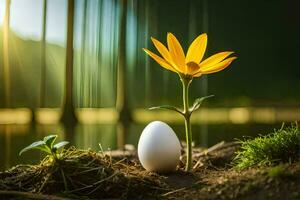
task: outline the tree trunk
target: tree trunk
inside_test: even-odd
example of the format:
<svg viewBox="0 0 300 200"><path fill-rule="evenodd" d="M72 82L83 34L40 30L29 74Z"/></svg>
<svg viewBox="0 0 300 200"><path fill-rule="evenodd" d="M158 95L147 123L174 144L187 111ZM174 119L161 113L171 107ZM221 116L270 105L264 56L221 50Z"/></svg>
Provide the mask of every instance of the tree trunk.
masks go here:
<svg viewBox="0 0 300 200"><path fill-rule="evenodd" d="M35 114L36 108L45 108L46 85L46 36L47 10L47 0L43 0L43 14L42 29L41 48L41 61L40 65L41 69L40 80L40 89L39 94L38 105L33 107L32 110L32 122L35 126L36 116Z"/></svg>
<svg viewBox="0 0 300 200"><path fill-rule="evenodd" d="M43 8L43 25L42 30L41 49L41 79L40 92L39 107L41 108L45 107L45 100L46 82L46 34L47 10L47 0L44 0L43 3L44 3Z"/></svg>
<svg viewBox="0 0 300 200"><path fill-rule="evenodd" d="M75 115L75 111L73 101L73 37L74 15L74 0L69 0L68 3L68 15L67 24L68 22L67 29L67 35L66 56L66 62L65 83L65 101L63 107L63 113L61 121L64 123L66 130L66 139L69 139L70 137L73 133L74 128L77 122L77 119Z"/></svg>
<svg viewBox="0 0 300 200"><path fill-rule="evenodd" d="M126 53L126 29L127 7L127 0L120 0L122 6L120 24L119 46L118 59L118 63L117 86L117 98L116 107L119 113L119 118L117 127L118 133L117 132L118 138L118 148L123 150L124 146L124 138L129 128L129 125L132 120L130 110L128 106L128 99L125 91L126 87L126 75L125 77L126 56L125 51Z"/></svg>

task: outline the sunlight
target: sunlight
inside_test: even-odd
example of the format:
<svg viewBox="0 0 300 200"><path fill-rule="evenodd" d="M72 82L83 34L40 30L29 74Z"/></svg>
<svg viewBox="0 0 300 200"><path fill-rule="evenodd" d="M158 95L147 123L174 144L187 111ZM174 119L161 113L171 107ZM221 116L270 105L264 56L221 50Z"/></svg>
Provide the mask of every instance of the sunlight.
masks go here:
<svg viewBox="0 0 300 200"><path fill-rule="evenodd" d="M55 124L59 123L61 115L61 109L53 108L38 108L35 113L36 117L36 121L41 124Z"/></svg>
<svg viewBox="0 0 300 200"><path fill-rule="evenodd" d="M250 118L250 110L246 108L236 108L229 110L229 118L232 123L237 124L243 124L249 122Z"/></svg>
<svg viewBox="0 0 300 200"><path fill-rule="evenodd" d="M32 114L31 110L27 108L20 108L16 109L0 109L0 124L27 124L31 122Z"/></svg>
<svg viewBox="0 0 300 200"><path fill-rule="evenodd" d="M42 18L43 12L43 1L39 0L32 0L20 1L13 0L11 3L11 15L10 26L13 31L23 38L37 41L41 39L42 29ZM52 0L47 2L47 41L58 44L63 45L65 41L66 27L66 14L67 0ZM2 12L0 10L0 18ZM3 0L0 1L3 2Z"/></svg>
<svg viewBox="0 0 300 200"><path fill-rule="evenodd" d="M77 116L80 123L89 124L95 124L99 123L104 124L109 123L107 124L115 123L118 119L119 116L117 111L115 109L111 108L97 108L99 109L91 108L79 108L81 109L77 109Z"/></svg>
<svg viewBox="0 0 300 200"><path fill-rule="evenodd" d="M2 24L4 19L5 11L5 0L0 0L0 27Z"/></svg>
<svg viewBox="0 0 300 200"><path fill-rule="evenodd" d="M41 37L41 32L42 18L39 16L42 16L42 9L43 1L39 0L32 0L20 1L12 0L10 8L11 12L11 16L10 25L11 29L19 35L24 38L27 38L33 40L39 40Z"/></svg>
<svg viewBox="0 0 300 200"><path fill-rule="evenodd" d="M221 124L228 123L237 124L256 123L271 124L283 121L294 121L300 118L300 109L296 108L292 109L260 108L248 108L203 108L199 111L195 112L191 120L191 123L196 124ZM115 124L119 117L118 111L113 108L78 108L76 112L79 122L85 124ZM150 121L159 120L174 124L181 124L181 116L174 115L173 111L151 111L143 109L135 109L132 114L134 122L142 124L146 123ZM26 108L19 108L17 109L0 109L0 124L26 124L31 122L32 112ZM61 116L61 109L57 108L40 108L35 111L36 120L40 124L58 124Z"/></svg>

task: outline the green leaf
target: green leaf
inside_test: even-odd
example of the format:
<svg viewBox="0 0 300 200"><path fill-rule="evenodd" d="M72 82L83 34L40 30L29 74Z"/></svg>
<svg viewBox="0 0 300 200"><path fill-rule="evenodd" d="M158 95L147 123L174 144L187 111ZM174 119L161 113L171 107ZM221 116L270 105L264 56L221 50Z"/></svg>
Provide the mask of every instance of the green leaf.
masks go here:
<svg viewBox="0 0 300 200"><path fill-rule="evenodd" d="M44 139L43 139L46 145L51 149L52 149L54 143L57 137L57 135L51 135L44 137Z"/></svg>
<svg viewBox="0 0 300 200"><path fill-rule="evenodd" d="M173 106L165 105L161 106L158 106L149 108L149 110L162 109L170 110L180 113L182 115L184 115L181 110L180 110L177 108Z"/></svg>
<svg viewBox="0 0 300 200"><path fill-rule="evenodd" d="M190 109L190 111L191 113L200 108L201 105L204 100L210 98L214 96L215 95L208 95L210 96L206 96L204 97L198 98L194 101L193 105Z"/></svg>
<svg viewBox="0 0 300 200"><path fill-rule="evenodd" d="M39 141L35 142L21 150L19 154L20 155L29 150L36 149L38 149L47 153L51 154L50 149L47 147L45 142L43 141Z"/></svg>
<svg viewBox="0 0 300 200"><path fill-rule="evenodd" d="M66 145L70 143L67 141L63 141L61 142L60 142L54 145L53 148L58 149L65 146Z"/></svg>

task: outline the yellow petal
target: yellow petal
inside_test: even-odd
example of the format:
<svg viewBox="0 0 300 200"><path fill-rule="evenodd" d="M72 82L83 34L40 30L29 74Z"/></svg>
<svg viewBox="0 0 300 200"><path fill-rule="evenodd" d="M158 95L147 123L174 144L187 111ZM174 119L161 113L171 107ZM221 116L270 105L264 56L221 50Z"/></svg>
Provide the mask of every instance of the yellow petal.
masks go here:
<svg viewBox="0 0 300 200"><path fill-rule="evenodd" d="M199 36L193 41L188 50L186 58L186 63L191 62L200 63L203 57L206 50L207 42L207 34L204 33Z"/></svg>
<svg viewBox="0 0 300 200"><path fill-rule="evenodd" d="M176 65L172 60L171 56L167 48L159 41L152 37L151 38L151 39L156 48L165 60L176 69L178 69Z"/></svg>
<svg viewBox="0 0 300 200"><path fill-rule="evenodd" d="M171 57L169 52L167 48L159 41L152 37L151 38L151 39L153 43L157 49L164 59L170 63L171 63Z"/></svg>
<svg viewBox="0 0 300 200"><path fill-rule="evenodd" d="M200 77L202 74L203 73L199 72L194 75L192 76L195 77Z"/></svg>
<svg viewBox="0 0 300 200"><path fill-rule="evenodd" d="M179 68L180 72L185 73L186 71L185 60L185 56L182 48L176 37L171 33L168 33L167 38L168 48L173 61L177 66Z"/></svg>
<svg viewBox="0 0 300 200"><path fill-rule="evenodd" d="M177 73L177 71L163 59L157 55L153 53L147 49L143 48L144 51L151 57L160 65L166 69Z"/></svg>
<svg viewBox="0 0 300 200"><path fill-rule="evenodd" d="M213 73L218 72L224 69L230 65L232 61L236 59L238 57L232 57L225 59L225 60L210 67L205 69L201 69L200 67L200 70L201 74L209 74Z"/></svg>
<svg viewBox="0 0 300 200"><path fill-rule="evenodd" d="M211 56L203 61L203 62L200 63L201 70L205 70L205 69L210 67L222 61L227 57L233 53L235 52L231 52L227 51L229 52L224 52L218 53L212 56Z"/></svg>

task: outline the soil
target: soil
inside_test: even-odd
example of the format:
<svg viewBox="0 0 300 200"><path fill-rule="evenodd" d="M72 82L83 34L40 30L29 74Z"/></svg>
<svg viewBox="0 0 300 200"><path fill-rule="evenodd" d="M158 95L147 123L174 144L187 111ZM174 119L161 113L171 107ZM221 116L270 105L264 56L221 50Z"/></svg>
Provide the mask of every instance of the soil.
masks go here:
<svg viewBox="0 0 300 200"><path fill-rule="evenodd" d="M283 199L300 200L300 162L289 164L282 164L278 167L270 166L271 167L252 168L240 171L233 168L231 165L232 160L239 147L238 143L226 143L222 142L208 149L194 148L194 168L192 172L188 173L184 171L184 155L176 172L168 174L159 174L145 171L138 161L134 151L118 151L110 152L105 155L91 151L83 151L72 148L64 152L64 157L63 161L56 163L47 158L37 165L27 166L17 166L0 174L0 200L5 199L55 199L59 200L74 199L191 199L212 200L227 199L250 200L254 199L259 200L270 199L279 200Z"/></svg>

